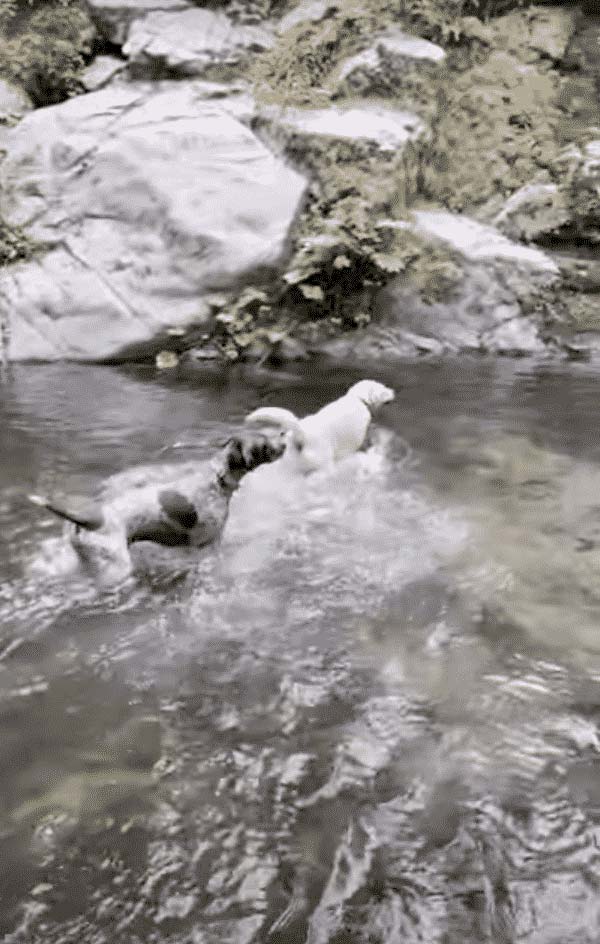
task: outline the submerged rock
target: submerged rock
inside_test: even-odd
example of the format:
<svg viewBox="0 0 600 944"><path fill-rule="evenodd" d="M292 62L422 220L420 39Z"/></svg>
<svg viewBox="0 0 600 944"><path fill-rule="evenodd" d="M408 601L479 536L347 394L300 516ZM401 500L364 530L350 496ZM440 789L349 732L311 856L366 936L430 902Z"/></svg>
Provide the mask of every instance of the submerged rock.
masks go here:
<svg viewBox="0 0 600 944"><path fill-rule="evenodd" d="M201 76L212 67L229 68L239 65L240 61L250 53L261 51L270 47L273 41L271 33L262 26L236 24L222 12L208 9L191 8L183 11L166 12L162 11L152 12L132 24L123 51L138 74L147 73L154 78L159 72L188 76Z"/></svg>
<svg viewBox="0 0 600 944"><path fill-rule="evenodd" d="M93 93L35 113L5 135L8 155L0 167L4 219L50 250L30 261L3 269L0 276L0 302L10 326L11 359L104 359L161 350L160 334L169 327L201 322L209 316L201 296L212 288L226 286L250 269L276 264L305 186L303 179L269 152L252 133L215 101L207 101L195 83L165 83L157 85L131 84Z"/></svg>

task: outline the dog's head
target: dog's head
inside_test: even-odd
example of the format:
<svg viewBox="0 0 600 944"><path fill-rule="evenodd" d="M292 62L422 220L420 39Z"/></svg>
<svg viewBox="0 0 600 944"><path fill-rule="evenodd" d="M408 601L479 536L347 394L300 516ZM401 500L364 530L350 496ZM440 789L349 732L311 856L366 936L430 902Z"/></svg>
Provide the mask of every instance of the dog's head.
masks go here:
<svg viewBox="0 0 600 944"><path fill-rule="evenodd" d="M395 392L390 388L378 382L371 380L362 380L355 384L348 390L348 394L355 396L363 402L369 409L373 410L391 401L395 398Z"/></svg>
<svg viewBox="0 0 600 944"><path fill-rule="evenodd" d="M231 491L235 489L244 475L263 464L272 462L281 456L285 449L285 442L279 432L271 434L257 430L247 430L232 437L226 445L222 455L221 470L219 474L219 481L222 487Z"/></svg>

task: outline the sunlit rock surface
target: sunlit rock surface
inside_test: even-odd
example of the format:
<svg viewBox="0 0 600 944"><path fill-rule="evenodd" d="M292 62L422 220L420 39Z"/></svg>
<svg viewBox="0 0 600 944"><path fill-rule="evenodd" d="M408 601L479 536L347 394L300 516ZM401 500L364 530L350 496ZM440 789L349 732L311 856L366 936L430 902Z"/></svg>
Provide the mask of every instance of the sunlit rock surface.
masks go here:
<svg viewBox="0 0 600 944"><path fill-rule="evenodd" d="M116 44L122 44L125 40L130 24L137 19L155 11L182 11L190 8L190 3L185 0L84 0L85 3L103 35L110 41Z"/></svg>
<svg viewBox="0 0 600 944"><path fill-rule="evenodd" d="M21 225L29 238L50 248L30 261L2 270L0 297L10 324L10 355L14 360L60 358L101 359L140 349L169 326L203 321L207 314L201 295L210 288L225 286L248 269L276 264L304 188L304 180L270 153L256 137L216 101L205 100L203 87L188 83L167 83L151 86L134 84L93 93L32 114L5 138L8 155L0 169L4 217L9 223Z"/></svg>
<svg viewBox="0 0 600 944"><path fill-rule="evenodd" d="M416 82L418 73L424 71L429 74L432 68L441 64L445 58L445 51L439 46L417 36L413 36L400 30L392 30L379 37L374 45L342 62L333 80L333 84L337 93L344 92L351 94L400 93L403 100L410 101L412 97L410 83ZM423 98L431 97L431 88L423 91Z"/></svg>
<svg viewBox="0 0 600 944"><path fill-rule="evenodd" d="M32 104L28 96L23 90L0 78L0 124L8 123L19 119L33 108Z"/></svg>
<svg viewBox="0 0 600 944"><path fill-rule="evenodd" d="M556 273L558 268L555 262L540 250L523 246L509 240L492 227L486 226L464 216L443 211L421 211L415 213L416 231L433 239L441 240L449 245L469 261L509 261L517 265L524 265L541 272Z"/></svg>
<svg viewBox="0 0 600 944"><path fill-rule="evenodd" d="M84 87L87 91L96 91L104 87L111 82L118 76L123 74L126 68L126 64L123 60L113 56L104 56L102 55L95 58L83 73L82 80Z"/></svg>
<svg viewBox="0 0 600 944"><path fill-rule="evenodd" d="M278 25L278 33L284 33L300 24L308 22L318 22L324 18L330 5L329 0L301 0L301 2L283 16Z"/></svg>
<svg viewBox="0 0 600 944"><path fill-rule="evenodd" d="M184 11L157 11L135 21L130 28L123 51L137 71L155 75L161 71L187 76L202 75L211 67L233 67L250 54L266 49L272 44L272 34L262 26L235 24L223 12L201 8L192 8Z"/></svg>
<svg viewBox="0 0 600 944"><path fill-rule="evenodd" d="M427 132L424 123L415 115L409 112L368 104L361 104L346 108L335 108L308 110L292 108L282 109L270 108L262 110L261 119L266 123L274 137L289 143L335 140L370 145L383 152L396 152L409 143L423 136Z"/></svg>

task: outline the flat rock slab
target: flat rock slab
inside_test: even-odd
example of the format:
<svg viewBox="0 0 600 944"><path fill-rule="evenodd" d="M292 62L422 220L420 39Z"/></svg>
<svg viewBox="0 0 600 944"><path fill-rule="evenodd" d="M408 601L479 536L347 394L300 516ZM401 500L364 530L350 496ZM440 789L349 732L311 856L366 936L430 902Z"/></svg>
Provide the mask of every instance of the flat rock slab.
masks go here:
<svg viewBox="0 0 600 944"><path fill-rule="evenodd" d="M414 213L415 229L419 234L445 242L466 259L473 262L482 261L504 261L527 267L551 274L558 274L558 266L549 256L542 251L513 242L492 226L484 225L470 218L444 211L420 211Z"/></svg>
<svg viewBox="0 0 600 944"><path fill-rule="evenodd" d="M350 78L355 72L365 70L369 72L383 68L391 62L395 67L404 65L409 67L421 63L431 63L438 64L444 61L446 54L441 47L419 37L413 36L402 31L398 31L381 35L374 45L360 53L347 59L341 64L337 77L339 84Z"/></svg>
<svg viewBox="0 0 600 944"><path fill-rule="evenodd" d="M138 20L131 25L123 51L138 73L145 71L155 75L162 70L185 76L200 76L213 66L230 67L238 65L249 53L262 51L270 47L274 42L272 34L261 26L235 24L222 12L199 8L192 8L181 12L154 12Z"/></svg>
<svg viewBox="0 0 600 944"><path fill-rule="evenodd" d="M494 218L493 223L509 238L530 242L548 235L557 235L563 227L569 223L570 217L567 197L555 183L531 183L523 186L508 199L500 213Z"/></svg>
<svg viewBox="0 0 600 944"><path fill-rule="evenodd" d="M160 11L167 12L183 11L190 8L189 0L84 0L84 4L88 9L100 31L109 41L118 45L122 45L126 38L131 22L152 12Z"/></svg>
<svg viewBox="0 0 600 944"><path fill-rule="evenodd" d="M344 109L338 108L331 108L319 110L285 109L281 111L265 112L265 116L274 124L293 137L312 137L372 143L381 151L393 152L402 149L407 143L420 137L425 131L425 124L412 113L375 106L365 106Z"/></svg>
<svg viewBox="0 0 600 944"><path fill-rule="evenodd" d="M124 73L127 67L127 63L117 57L101 55L95 58L93 62L85 69L81 78L82 84L87 91L95 91L104 87Z"/></svg>
<svg viewBox="0 0 600 944"><path fill-rule="evenodd" d="M8 155L0 165L0 194L7 223L21 226L29 237L51 248L34 259L3 269L0 275L0 310L10 325L10 355L13 360L69 358L97 360L123 356L129 349L141 352L169 327L202 322L208 310L201 297L212 289L225 288L249 269L277 263L306 184L304 179L266 149L252 133L215 100L205 99L203 83L170 82L120 85L31 113L2 139Z"/></svg>
<svg viewBox="0 0 600 944"><path fill-rule="evenodd" d="M332 0L300 0L302 1L280 19L277 29L278 33L282 34L301 24L313 22L318 22L325 18L327 10L338 5Z"/></svg>

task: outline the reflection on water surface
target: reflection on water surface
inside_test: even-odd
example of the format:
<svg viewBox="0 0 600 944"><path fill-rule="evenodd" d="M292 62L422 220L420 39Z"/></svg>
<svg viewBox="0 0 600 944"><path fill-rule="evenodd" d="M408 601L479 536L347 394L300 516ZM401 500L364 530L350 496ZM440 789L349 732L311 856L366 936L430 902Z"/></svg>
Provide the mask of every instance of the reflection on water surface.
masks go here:
<svg viewBox="0 0 600 944"><path fill-rule="evenodd" d="M272 465L248 477L234 500L221 546L201 555L193 572L176 584L99 592L62 566L61 526L25 504L23 494L57 489L93 493L108 474L159 456L166 443L193 438L203 458L251 408L272 403L306 413L338 395L360 375L311 366L307 374L231 374L228 380L154 374L153 370L64 366L17 368L2 393L1 412L0 529L0 710L4 729L0 750L1 929L7 943L208 944L215 942L377 942L579 944L597 942L600 791L600 602L597 577L600 561L600 454L596 433L598 376L580 367L552 371L484 362L404 365L377 378L399 389L367 451L327 475L291 484Z"/></svg>

